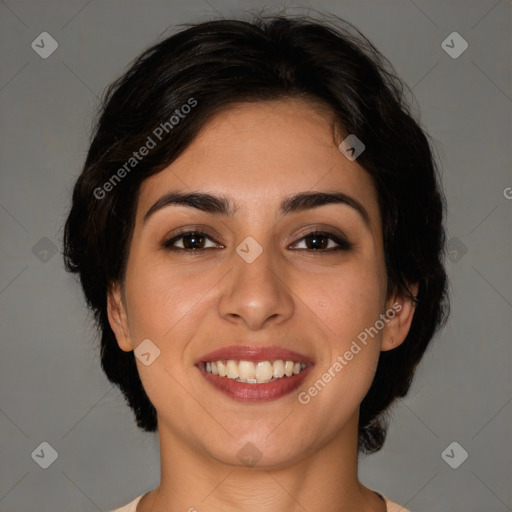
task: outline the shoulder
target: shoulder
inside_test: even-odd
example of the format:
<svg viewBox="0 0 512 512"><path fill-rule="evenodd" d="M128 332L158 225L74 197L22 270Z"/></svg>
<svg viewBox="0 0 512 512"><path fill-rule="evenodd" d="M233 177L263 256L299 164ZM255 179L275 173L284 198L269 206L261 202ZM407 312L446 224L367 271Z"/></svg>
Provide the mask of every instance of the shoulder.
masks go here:
<svg viewBox="0 0 512 512"><path fill-rule="evenodd" d="M386 504L387 510L387 512L410 512L407 509L395 503L383 496L383 498Z"/></svg>
<svg viewBox="0 0 512 512"><path fill-rule="evenodd" d="M110 512L136 512L137 505L141 499L144 495L144 493L137 497L132 501L125 505ZM409 512L408 510L401 506L393 502L384 496L381 495L385 502L387 508L387 512Z"/></svg>
<svg viewBox="0 0 512 512"><path fill-rule="evenodd" d="M387 512L411 512L404 507L403 507L395 503L390 500L385 496L377 491L372 491L379 496L385 503Z"/></svg>
<svg viewBox="0 0 512 512"><path fill-rule="evenodd" d="M143 493L134 499L134 500L127 504L123 506L112 511L110 512L136 512L136 509L137 505L145 493Z"/></svg>

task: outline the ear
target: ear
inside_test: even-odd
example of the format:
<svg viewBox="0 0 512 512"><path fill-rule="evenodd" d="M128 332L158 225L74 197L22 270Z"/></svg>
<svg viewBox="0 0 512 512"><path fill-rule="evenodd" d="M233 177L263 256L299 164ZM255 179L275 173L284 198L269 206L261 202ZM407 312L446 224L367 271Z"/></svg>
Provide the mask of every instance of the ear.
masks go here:
<svg viewBox="0 0 512 512"><path fill-rule="evenodd" d="M383 336L381 346L381 351L391 350L403 343L410 329L416 305L414 301L407 296L394 294L391 298L386 301L386 313L387 321L383 332ZM418 289L418 283L409 287L413 297L417 297Z"/></svg>
<svg viewBox="0 0 512 512"><path fill-rule="evenodd" d="M122 350L127 352L133 350L133 342L132 344L126 309L123 297L122 287L120 283L114 283L107 293L107 312L110 325L114 333L119 346Z"/></svg>

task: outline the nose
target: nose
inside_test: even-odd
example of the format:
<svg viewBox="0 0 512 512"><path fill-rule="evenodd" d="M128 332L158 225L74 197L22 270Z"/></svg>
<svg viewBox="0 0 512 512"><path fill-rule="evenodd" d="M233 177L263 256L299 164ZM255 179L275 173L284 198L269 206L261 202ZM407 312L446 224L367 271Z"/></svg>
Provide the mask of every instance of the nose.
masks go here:
<svg viewBox="0 0 512 512"><path fill-rule="evenodd" d="M219 301L219 312L222 317L230 322L243 324L247 328L251 330L257 330L272 324L277 325L287 320L293 315L295 307L292 291L289 286L286 269L279 261L279 255L264 247L262 252L253 262L248 262L237 253L233 253L233 266L227 277L224 291Z"/></svg>

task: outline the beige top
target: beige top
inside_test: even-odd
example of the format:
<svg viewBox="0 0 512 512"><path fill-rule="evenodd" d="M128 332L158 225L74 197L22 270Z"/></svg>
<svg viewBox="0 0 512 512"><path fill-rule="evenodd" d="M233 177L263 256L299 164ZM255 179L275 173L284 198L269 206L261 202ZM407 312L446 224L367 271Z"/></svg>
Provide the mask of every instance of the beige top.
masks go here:
<svg viewBox="0 0 512 512"><path fill-rule="evenodd" d="M141 499L146 493L143 493L132 501L126 505L120 508L115 509L115 510L111 512L136 512L136 508L138 503ZM409 512L408 510L395 503L391 501L381 494L376 493L384 499L387 508L387 512Z"/></svg>

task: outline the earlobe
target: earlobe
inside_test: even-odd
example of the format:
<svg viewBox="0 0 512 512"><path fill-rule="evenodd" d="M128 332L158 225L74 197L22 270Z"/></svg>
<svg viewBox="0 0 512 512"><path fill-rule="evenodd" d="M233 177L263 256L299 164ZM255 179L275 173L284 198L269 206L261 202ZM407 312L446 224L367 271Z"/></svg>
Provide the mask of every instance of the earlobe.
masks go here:
<svg viewBox="0 0 512 512"><path fill-rule="evenodd" d="M114 283L111 287L107 294L107 312L110 325L114 333L119 346L124 351L130 351L134 348L131 339L125 305L123 299L121 285L118 283Z"/></svg>
<svg viewBox="0 0 512 512"><path fill-rule="evenodd" d="M386 351L391 350L402 344L410 330L415 310L416 303L411 298L401 295L396 295L387 302L388 308L386 314L388 318L384 329L381 347L381 351ZM417 298L418 288L417 282L409 288L413 296Z"/></svg>

